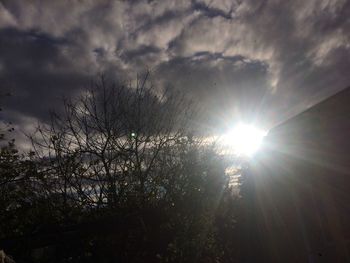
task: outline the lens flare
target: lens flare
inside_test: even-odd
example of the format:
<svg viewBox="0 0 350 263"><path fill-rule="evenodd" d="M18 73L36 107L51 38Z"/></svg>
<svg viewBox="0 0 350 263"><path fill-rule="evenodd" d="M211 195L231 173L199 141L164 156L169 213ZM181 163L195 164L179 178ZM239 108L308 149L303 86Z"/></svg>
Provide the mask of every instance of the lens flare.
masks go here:
<svg viewBox="0 0 350 263"><path fill-rule="evenodd" d="M223 144L229 146L237 155L250 156L257 152L262 143L263 139L267 133L264 131L257 128L252 125L244 124L240 123L222 137Z"/></svg>

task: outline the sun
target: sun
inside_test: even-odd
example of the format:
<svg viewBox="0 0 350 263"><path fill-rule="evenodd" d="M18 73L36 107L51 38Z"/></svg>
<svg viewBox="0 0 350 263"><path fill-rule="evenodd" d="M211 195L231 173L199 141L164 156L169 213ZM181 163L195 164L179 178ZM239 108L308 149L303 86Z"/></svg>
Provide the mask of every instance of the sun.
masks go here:
<svg viewBox="0 0 350 263"><path fill-rule="evenodd" d="M233 150L236 155L245 156L249 157L254 155L262 144L263 138L268 134L264 131L257 128L252 125L240 123L222 137L222 142Z"/></svg>

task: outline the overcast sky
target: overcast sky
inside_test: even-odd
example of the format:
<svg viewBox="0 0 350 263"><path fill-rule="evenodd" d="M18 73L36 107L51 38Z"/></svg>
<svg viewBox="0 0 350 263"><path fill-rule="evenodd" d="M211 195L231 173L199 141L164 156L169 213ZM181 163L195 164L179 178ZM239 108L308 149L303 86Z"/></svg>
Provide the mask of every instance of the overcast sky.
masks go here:
<svg viewBox="0 0 350 263"><path fill-rule="evenodd" d="M150 68L153 82L160 87L170 85L197 99L212 116L227 120L238 113L244 118L249 115L271 125L350 85L350 1L342 0L265 0L215 0L209 1L189 0L119 1L49 0L45 1L25 0L5 0L0 2L0 92L10 91L13 95L6 103L6 118L14 121L18 127L24 129L36 120L45 121L49 109L60 108L60 99L63 95L67 97L77 95L98 74L103 72L112 78L122 81L135 78L138 73Z"/></svg>

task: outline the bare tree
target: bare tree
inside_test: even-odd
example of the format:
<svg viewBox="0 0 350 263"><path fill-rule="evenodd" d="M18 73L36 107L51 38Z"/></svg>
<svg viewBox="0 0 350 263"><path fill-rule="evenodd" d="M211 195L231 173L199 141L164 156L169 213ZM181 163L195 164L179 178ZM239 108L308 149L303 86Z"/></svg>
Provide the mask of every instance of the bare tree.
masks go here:
<svg viewBox="0 0 350 263"><path fill-rule="evenodd" d="M226 173L227 161L217 153L215 146L209 144L198 135L193 120L197 118L194 106L186 97L169 89L160 94L151 86L148 74L137 80L135 85L110 85L103 76L76 99L63 99L63 114L52 112L50 123L38 125L36 133L30 136L33 150L27 157L18 157L18 161L9 163L11 179L26 178L25 184L14 183L20 190L16 196L8 195L9 191L5 187L2 195L7 203L20 199L9 214L7 205L0 208L7 213L0 214L0 227L12 223L14 231L3 231L0 236L10 237L16 234L37 234L37 240L46 240L39 236L50 232L64 252L60 256L63 262L74 258L79 262L84 259L108 262L120 261L125 262L192 262L209 257L214 260L223 255L224 247L216 233L232 230L234 217ZM18 247L17 255L24 255L23 246L30 252L30 242L23 241L24 245ZM58 232L56 226L63 226ZM61 231L61 240L57 235Z"/></svg>
<svg viewBox="0 0 350 263"><path fill-rule="evenodd" d="M31 137L34 151L46 163L50 163L50 169L45 171L46 181L49 187L45 188L62 195L65 206L69 201L81 206L95 208L120 206L124 202L133 200L138 204L142 205L146 200L159 198L165 194L164 183L159 182L170 179L163 177L174 168L166 164L166 158L175 152L171 150L183 144L195 143L191 135L191 126L189 122L194 113L185 98L178 94L166 92L160 95L148 84L149 73L142 78L137 80L136 86L109 85L103 76L77 100L64 100L64 114L60 116L52 112L50 125L42 125L37 128L37 134Z"/></svg>

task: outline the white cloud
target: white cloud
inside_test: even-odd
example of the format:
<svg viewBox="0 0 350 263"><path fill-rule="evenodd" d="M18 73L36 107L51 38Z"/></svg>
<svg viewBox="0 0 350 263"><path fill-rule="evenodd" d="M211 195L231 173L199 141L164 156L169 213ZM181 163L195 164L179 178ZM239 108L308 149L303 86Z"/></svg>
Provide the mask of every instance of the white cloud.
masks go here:
<svg viewBox="0 0 350 263"><path fill-rule="evenodd" d="M2 28L12 26L16 26L17 24L16 20L12 14L7 10L1 2L0 3L0 28Z"/></svg>
<svg viewBox="0 0 350 263"><path fill-rule="evenodd" d="M302 0L290 1L274 0L270 1L248 0L244 1L216 0L190 1L186 0L138 1L69 1L62 0L42 1L36 0L28 1L10 0L0 4L0 28L12 27L22 32L34 31L65 44L57 44L58 61L49 57L41 58L50 67L45 73L66 75L68 79L74 76L90 76L102 71L126 78L134 76L136 72L150 67L161 73L159 83L171 82L182 79L179 83L184 90L193 91L203 78L212 83L220 79L221 86L214 89L227 89L230 82L234 82L233 76L241 82L238 86L232 85L232 89L252 86L251 78L258 76L263 83L262 88L269 90L267 96L281 104L292 105L293 101L328 88L330 83L344 87L350 83L350 78L345 76L339 78L338 71L349 67L350 5L347 0ZM34 73L33 67L28 61L30 55L24 52L21 65L31 65L22 69L27 77ZM190 78L184 77L183 67L193 71ZM215 92L203 92L203 96L207 95L215 100ZM3 72L8 69L7 61L2 61ZM327 87L320 79L326 78L324 73L327 72ZM18 87L18 90L25 89L37 90L32 87ZM202 51L203 57L197 56ZM236 75L237 69L241 76ZM257 70L257 64L262 71Z"/></svg>

